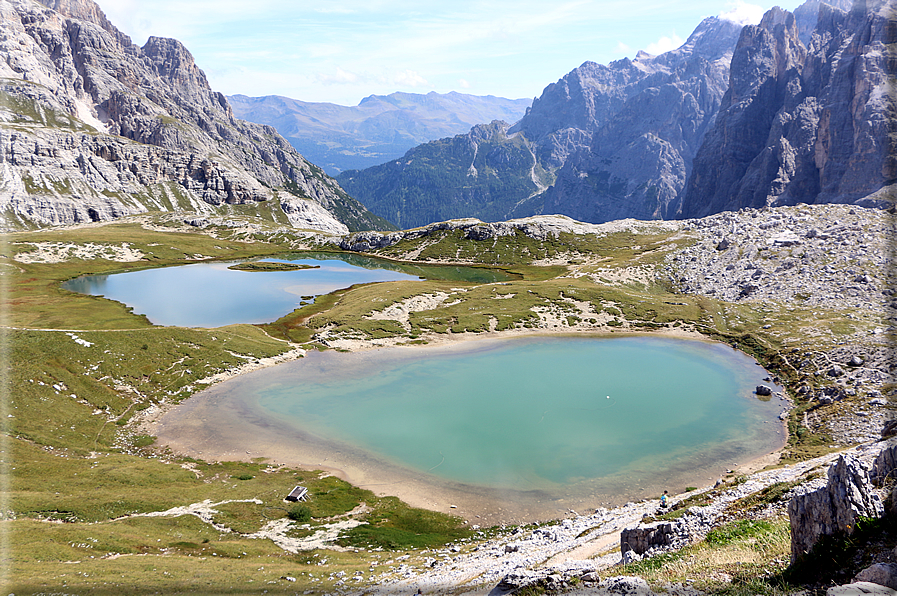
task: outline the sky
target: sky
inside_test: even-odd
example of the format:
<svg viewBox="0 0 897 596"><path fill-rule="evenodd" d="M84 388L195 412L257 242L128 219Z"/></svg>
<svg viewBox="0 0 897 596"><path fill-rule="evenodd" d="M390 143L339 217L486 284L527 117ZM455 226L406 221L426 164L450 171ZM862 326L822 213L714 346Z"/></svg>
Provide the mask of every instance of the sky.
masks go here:
<svg viewBox="0 0 897 596"><path fill-rule="evenodd" d="M184 43L216 92L253 96L280 95L304 101L356 105L368 94L454 92L528 99L539 96L544 88L587 60L604 64L625 57L633 58L639 49L655 54L679 47L705 16L722 16L744 24L757 22L772 3L760 5L739 0L692 0L688 2L665 0L499 0L252 0L96 0L112 23L142 47L149 36L172 37ZM789 0L778 5L792 11L800 2Z"/></svg>

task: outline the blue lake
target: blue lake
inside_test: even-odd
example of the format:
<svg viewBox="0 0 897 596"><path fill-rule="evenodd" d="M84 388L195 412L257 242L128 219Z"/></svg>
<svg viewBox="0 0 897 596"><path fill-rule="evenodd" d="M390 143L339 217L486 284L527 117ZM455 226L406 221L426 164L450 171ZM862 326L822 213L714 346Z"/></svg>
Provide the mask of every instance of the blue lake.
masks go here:
<svg viewBox="0 0 897 596"><path fill-rule="evenodd" d="M144 314L153 324L192 327L215 327L238 323L263 323L273 321L287 314L299 306L303 296L317 296L356 284L425 278L486 283L511 279L500 271L483 268L450 266L423 266L400 264L353 255L330 253L292 254L280 259L264 259L269 262L286 262L309 265L316 268L291 271L250 272L227 269L235 262L211 262L151 269L108 275L85 276L63 283L62 288L76 292L104 297L126 304L137 314Z"/></svg>
<svg viewBox="0 0 897 596"><path fill-rule="evenodd" d="M405 477L458 487L482 495L500 493L504 505L534 511L546 503L594 504L653 495L664 488L682 491L686 485L703 486L725 471L780 447L783 441L780 400L760 401L752 391L766 374L752 359L726 345L658 337L551 337L478 342L452 347L390 349L348 354L316 353L298 361L258 371L224 383L190 399L215 404L214 411L203 409L206 431L190 430L197 438L205 432L235 439L231 445L278 445L296 454L313 445L328 452L327 465L348 468L363 460L365 469L402 469ZM232 425L223 421L239 412Z"/></svg>

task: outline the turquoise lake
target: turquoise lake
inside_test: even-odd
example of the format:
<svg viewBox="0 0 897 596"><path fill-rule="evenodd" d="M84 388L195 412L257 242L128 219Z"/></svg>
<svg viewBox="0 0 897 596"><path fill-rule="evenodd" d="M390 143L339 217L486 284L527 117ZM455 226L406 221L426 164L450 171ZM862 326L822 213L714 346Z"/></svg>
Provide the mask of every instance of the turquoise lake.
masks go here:
<svg viewBox="0 0 897 596"><path fill-rule="evenodd" d="M268 262L288 262L309 265L316 268L291 271L248 272L228 269L231 264L244 261L196 263L182 266L158 268L108 275L85 276L62 283L63 288L75 292L105 297L125 304L157 325L195 327L215 327L238 323L264 323L273 321L289 313L300 305L303 296L319 296L354 284L417 279L421 278L488 283L508 280L509 276L500 271L483 268L455 266L424 266L401 264L354 255L330 253L302 253L264 260Z"/></svg>
<svg viewBox="0 0 897 596"><path fill-rule="evenodd" d="M468 343L460 347L385 349L350 354L314 353L301 360L246 374L208 390L221 412L241 412L236 432L264 443L301 451L303 442L326 446L335 453L406 470L408 475L485 491L502 491L504 500L539 501L559 499L640 498L659 487L683 489L688 482L702 487L724 470L781 447L780 400L760 401L752 391L767 373L747 356L723 344L658 337L633 336L613 338L579 337L524 338ZM214 420L215 414L203 410L202 420ZM209 434L222 430L210 422Z"/></svg>

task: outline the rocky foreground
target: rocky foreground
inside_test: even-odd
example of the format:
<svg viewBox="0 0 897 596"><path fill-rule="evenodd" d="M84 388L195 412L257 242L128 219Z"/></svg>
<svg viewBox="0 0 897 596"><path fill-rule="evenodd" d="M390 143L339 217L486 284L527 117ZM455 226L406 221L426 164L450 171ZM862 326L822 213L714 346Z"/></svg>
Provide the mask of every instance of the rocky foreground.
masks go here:
<svg viewBox="0 0 897 596"><path fill-rule="evenodd" d="M894 470L897 440L882 443L868 444L779 469L764 471L673 498L671 503L705 494L710 501L708 505L688 507L684 515L671 521L642 523L644 518L665 512L656 498L611 509L600 508L591 514L574 515L555 524L528 530L519 528L493 539L422 552L420 557L385 562L389 569L367 579L376 582L383 593L444 590L448 586L482 592L485 586L496 586L501 593L531 587L557 592L600 594L653 594L645 581L634 577L606 577L613 566L677 549L703 538L712 528L732 519L732 507L772 485L792 487L781 498L762 505L751 514L754 520L789 515L792 527L792 557L800 556L821 537L855 523L859 517L879 517L885 513L883 503L887 496L884 479ZM662 585L665 594L696 595L704 593L687 584ZM882 569L891 569L890 581L897 581L897 566L878 565L875 569L860 574L860 578L880 578Z"/></svg>

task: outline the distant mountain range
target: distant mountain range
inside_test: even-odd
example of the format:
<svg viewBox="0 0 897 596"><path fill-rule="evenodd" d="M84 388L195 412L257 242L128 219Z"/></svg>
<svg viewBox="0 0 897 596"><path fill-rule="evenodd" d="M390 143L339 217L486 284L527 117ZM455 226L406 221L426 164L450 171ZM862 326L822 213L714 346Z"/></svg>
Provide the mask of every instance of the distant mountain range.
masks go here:
<svg viewBox="0 0 897 596"><path fill-rule="evenodd" d="M603 65L587 62L547 88L517 124L496 121L450 139L441 139L412 149L401 158L361 171L348 171L336 176L342 186L376 213L406 229L451 217L476 217L489 221L540 214L563 214L582 221L598 223L626 217L650 219L702 216L726 210L796 203L855 202L896 181L895 139L887 127L897 119L887 73L894 70L887 51L895 36L888 12L893 6L882 0L807 1L792 13L774 8L757 25L742 26L717 18L704 19L682 47L658 56L644 54Z"/></svg>
<svg viewBox="0 0 897 596"><path fill-rule="evenodd" d="M305 102L280 96L251 97L235 95L228 98L236 116L250 121L273 126L303 155L332 176L349 169L361 169L380 164L403 155L411 148L426 142L467 132L474 125L496 119L518 121L533 101L529 99L508 99L491 96L476 96L454 92L419 94L397 92L386 96L371 95L363 99L358 106L351 107L328 103Z"/></svg>

